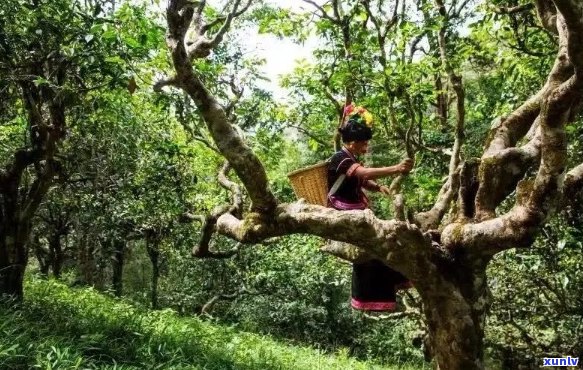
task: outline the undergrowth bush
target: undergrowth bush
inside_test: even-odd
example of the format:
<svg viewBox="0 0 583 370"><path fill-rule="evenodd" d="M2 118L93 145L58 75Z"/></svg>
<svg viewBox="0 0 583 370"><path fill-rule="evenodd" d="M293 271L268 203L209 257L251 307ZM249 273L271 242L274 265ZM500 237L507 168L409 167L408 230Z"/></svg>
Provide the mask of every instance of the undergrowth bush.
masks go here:
<svg viewBox="0 0 583 370"><path fill-rule="evenodd" d="M201 313L201 308L215 296L226 295L232 298L217 300L204 311L218 323L225 325L236 325L238 330L266 335L299 345L307 345L331 353L346 350L350 356L364 361L369 360L384 364L413 363L422 367L424 362L422 351L411 344L421 328L409 316L396 320L370 320L350 307L351 265L319 251L323 239L302 235L291 235L266 245L260 245L243 249L235 258L224 260L194 260L181 254L170 255L168 274L161 279L160 297L162 306L170 307L185 315L196 315Z"/></svg>

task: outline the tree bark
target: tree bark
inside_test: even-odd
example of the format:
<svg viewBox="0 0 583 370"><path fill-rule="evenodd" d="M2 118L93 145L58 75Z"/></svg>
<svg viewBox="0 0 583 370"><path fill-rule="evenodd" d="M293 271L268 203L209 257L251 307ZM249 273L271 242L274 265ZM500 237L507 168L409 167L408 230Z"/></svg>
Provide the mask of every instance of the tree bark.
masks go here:
<svg viewBox="0 0 583 370"><path fill-rule="evenodd" d="M23 282L25 269L28 261L28 252L27 239L29 235L30 227L30 222L24 223L9 222L8 224L4 223L0 229L0 296L7 296L18 301L22 300L23 296Z"/></svg>
<svg viewBox="0 0 583 370"><path fill-rule="evenodd" d="M152 270L151 293L151 305L152 309L158 309L158 283L160 274L159 255L160 257L159 245L156 241L146 240L146 247L152 266Z"/></svg>
<svg viewBox="0 0 583 370"><path fill-rule="evenodd" d="M57 149L57 144L64 137L65 117L65 107L60 99L53 99L52 92L43 91L48 99L42 98L39 89L31 82L21 82L22 98L28 117L28 127L31 137L32 147L15 151L5 168L0 170L0 295L8 295L19 301L23 298L23 279L28 257L28 247L31 234L31 220L47 192L59 167L58 163L53 159ZM26 169L34 164L34 174L30 186L24 186L23 179ZM43 105L49 113L49 117L45 119L41 113ZM30 74L41 76L42 72L32 68Z"/></svg>
<svg viewBox="0 0 583 370"><path fill-rule="evenodd" d="M48 278L49 271L50 267L49 254L47 250L43 248L41 244L40 239L36 234L31 241L31 247L36 257L39 264L39 269L41 274L46 278Z"/></svg>
<svg viewBox="0 0 583 370"><path fill-rule="evenodd" d="M18 201L18 182L13 178L7 180L0 184L0 189L3 190L0 194L0 292L0 296L7 296L17 301L23 300L23 285L24 273L28 260L28 241L31 229L30 218L22 217Z"/></svg>
<svg viewBox="0 0 583 370"><path fill-rule="evenodd" d="M158 309L158 284L160 272L158 261L157 258L155 264L153 261L152 279L151 306L154 310Z"/></svg>
<svg viewBox="0 0 583 370"><path fill-rule="evenodd" d="M77 263L78 279L83 284L90 285L94 285L96 272L95 259L94 253L95 249L93 244L89 243L89 237L87 234L83 233L77 241L78 245L76 259Z"/></svg>
<svg viewBox="0 0 583 370"><path fill-rule="evenodd" d="M429 276L431 289L419 289L423 302L424 314L428 332L427 349L430 355L436 362L438 370L479 370L484 369L484 361L483 342L486 311L490 301L484 263L472 268L466 268L471 263L454 263L442 265L440 269L442 274Z"/></svg>
<svg viewBox="0 0 583 370"><path fill-rule="evenodd" d="M61 275L62 266L64 261L64 255L61 243L61 235L58 231L50 236L49 241L49 262L52 268L54 277L58 279Z"/></svg>

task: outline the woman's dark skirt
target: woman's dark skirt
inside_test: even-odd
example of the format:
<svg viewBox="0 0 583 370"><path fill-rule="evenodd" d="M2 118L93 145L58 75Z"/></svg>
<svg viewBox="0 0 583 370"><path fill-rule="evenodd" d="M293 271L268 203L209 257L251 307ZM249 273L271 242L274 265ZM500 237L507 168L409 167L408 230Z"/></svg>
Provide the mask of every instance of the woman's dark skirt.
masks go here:
<svg viewBox="0 0 583 370"><path fill-rule="evenodd" d="M397 290L411 287L411 284L405 276L387 266L379 260L374 259L368 261L353 264L352 283L352 297L351 304L354 309L368 311L392 311L396 309L396 294Z"/></svg>

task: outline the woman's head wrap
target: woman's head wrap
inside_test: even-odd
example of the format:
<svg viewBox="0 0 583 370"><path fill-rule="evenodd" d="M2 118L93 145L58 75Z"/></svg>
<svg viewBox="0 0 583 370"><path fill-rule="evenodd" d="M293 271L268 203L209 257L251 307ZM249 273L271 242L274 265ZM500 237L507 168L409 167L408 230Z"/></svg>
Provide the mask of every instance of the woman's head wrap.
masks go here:
<svg viewBox="0 0 583 370"><path fill-rule="evenodd" d="M350 104L344 108L344 123L339 129L343 142L362 141L366 141L372 139L372 128L373 118L371 113L361 106L354 106L354 104Z"/></svg>

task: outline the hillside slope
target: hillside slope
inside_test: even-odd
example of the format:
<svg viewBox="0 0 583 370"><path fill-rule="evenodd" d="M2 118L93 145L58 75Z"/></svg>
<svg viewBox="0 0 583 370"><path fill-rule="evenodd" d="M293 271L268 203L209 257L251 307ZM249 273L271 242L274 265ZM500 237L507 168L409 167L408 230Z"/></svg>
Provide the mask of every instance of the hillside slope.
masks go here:
<svg viewBox="0 0 583 370"><path fill-rule="evenodd" d="M182 318L170 310L156 311L142 310L121 300L114 299L90 289L73 289L54 281L31 280L27 283L25 301L22 308L16 311L0 306L0 369L208 369L260 369L264 370L287 369L414 369L407 366L384 367L351 359L342 354L336 356L324 354L314 349L288 345L260 335L240 332L233 328L205 322L197 318Z"/></svg>

